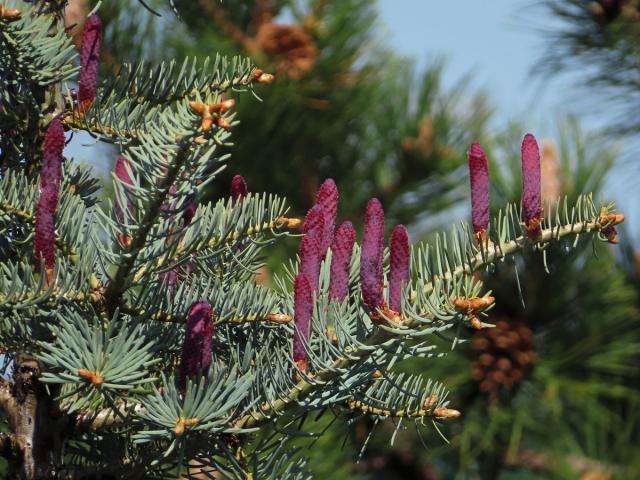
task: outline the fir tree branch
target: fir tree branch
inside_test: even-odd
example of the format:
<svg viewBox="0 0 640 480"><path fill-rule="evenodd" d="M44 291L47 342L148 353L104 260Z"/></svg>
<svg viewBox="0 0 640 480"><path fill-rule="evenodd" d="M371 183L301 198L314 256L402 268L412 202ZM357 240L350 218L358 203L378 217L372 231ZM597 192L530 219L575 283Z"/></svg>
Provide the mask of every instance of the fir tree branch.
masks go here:
<svg viewBox="0 0 640 480"><path fill-rule="evenodd" d="M339 376L348 368L369 355L378 347L393 338L393 334L383 330L378 330L360 347L355 346L347 348L344 356L338 359L329 367L321 370L311 377L302 380L296 385L283 397L263 405L260 409L249 413L234 423L237 428L254 428L271 421L276 417L295 407L298 401L304 400L327 383ZM440 278L452 278L464 275L469 275L486 267L497 260L521 251L524 247L533 243L545 244L572 235L591 232L598 232L609 223L598 218L594 221L560 226L543 230L535 242L523 236L502 244L483 249L467 264L456 267L451 273ZM394 327L408 329L420 327L418 322L411 318L403 318L396 321ZM427 292L433 290L433 282L424 287Z"/></svg>
<svg viewBox="0 0 640 480"><path fill-rule="evenodd" d="M105 292L105 304L108 312L112 314L119 305L122 295L129 287L129 283L127 280L133 269L136 260L140 251L145 245L147 237L151 230L157 218L171 186L175 181L188 153L189 143L183 143L179 149L172 165L168 168L165 181L161 192L148 207L142 220L140 227L136 232L132 239L131 243L127 248L128 255L124 256Z"/></svg>
<svg viewBox="0 0 640 480"><path fill-rule="evenodd" d="M235 316L223 322L216 322L216 318L214 315L213 320L216 324L223 323L239 323L250 322L248 323L261 322L279 324L284 324L289 323L292 319L289 315L281 314L269 314L265 316ZM173 315L160 311L156 311L148 317L149 319L161 322L170 323L186 323L186 317L178 315ZM120 307L120 312L130 315L143 317L148 314L145 310L136 308L130 305L124 305Z"/></svg>
<svg viewBox="0 0 640 480"><path fill-rule="evenodd" d="M283 230L300 231L303 220L296 218L280 217L274 221L265 223L248 229L244 232L240 232L236 231L223 237L219 236L211 239L202 246L189 252L197 254L207 250L219 248L226 244L265 233L276 229ZM179 246L171 256L164 255L158 258L155 262L156 267L166 264L170 264L174 262L179 258L185 256L185 249ZM139 281L149 269L149 264L144 264L134 275L134 282Z"/></svg>

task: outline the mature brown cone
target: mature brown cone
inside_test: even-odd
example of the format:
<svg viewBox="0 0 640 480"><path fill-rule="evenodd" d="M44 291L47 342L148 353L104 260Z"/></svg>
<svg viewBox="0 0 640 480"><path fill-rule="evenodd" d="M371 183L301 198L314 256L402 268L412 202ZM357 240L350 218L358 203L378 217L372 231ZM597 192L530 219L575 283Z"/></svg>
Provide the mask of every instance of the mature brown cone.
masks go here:
<svg viewBox="0 0 640 480"><path fill-rule="evenodd" d="M510 390L524 379L530 372L537 358L532 330L523 322L501 319L496 322L495 327L481 330L476 333L472 341L472 347L473 353L476 358L472 366L472 378L479 383L480 390L495 400L501 390Z"/></svg>
<svg viewBox="0 0 640 480"><path fill-rule="evenodd" d="M255 39L258 47L265 53L274 58L276 64L277 76L284 76L291 79L297 80L309 73L315 64L318 55L316 46L312 38L301 25L265 23L259 26Z"/></svg>

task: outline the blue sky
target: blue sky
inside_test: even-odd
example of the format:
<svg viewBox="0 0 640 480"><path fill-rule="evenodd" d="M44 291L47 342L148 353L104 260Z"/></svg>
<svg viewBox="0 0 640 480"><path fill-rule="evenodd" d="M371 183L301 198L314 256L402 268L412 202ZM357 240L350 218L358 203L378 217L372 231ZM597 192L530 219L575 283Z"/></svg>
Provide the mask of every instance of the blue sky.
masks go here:
<svg viewBox="0 0 640 480"><path fill-rule="evenodd" d="M538 0L378 0L385 40L400 53L414 57L422 66L433 57L445 57L448 61L444 85L451 85L465 74L473 72L473 85L486 91L496 109L493 126L498 129L510 119L525 120L529 130L541 138L556 136L554 121L566 114L579 116L583 127L597 129L607 125L606 104L577 88L580 72L565 74L546 81L540 76L534 75L535 64L551 45L546 40L544 30L552 29L556 20L545 12ZM614 169L606 194L615 198L620 208L630 215L630 226L636 240L640 240L640 222L637 214L640 197L637 180L631 182L628 163ZM635 163L634 153L640 142L621 144L621 154L625 161Z"/></svg>
<svg viewBox="0 0 640 480"><path fill-rule="evenodd" d="M549 27L550 18L533 0L467 0L445 1L423 0L379 0L381 17L392 45L402 53L415 57L422 65L435 56L443 56L448 60L447 79L449 84L469 72L473 72L475 86L484 88L489 94L496 108L496 122L503 122L511 118L533 117L537 124L544 123L544 119L562 113L579 113L579 106L570 79L566 77L543 83L540 77L532 75L532 68L543 52L548 46L540 29Z"/></svg>

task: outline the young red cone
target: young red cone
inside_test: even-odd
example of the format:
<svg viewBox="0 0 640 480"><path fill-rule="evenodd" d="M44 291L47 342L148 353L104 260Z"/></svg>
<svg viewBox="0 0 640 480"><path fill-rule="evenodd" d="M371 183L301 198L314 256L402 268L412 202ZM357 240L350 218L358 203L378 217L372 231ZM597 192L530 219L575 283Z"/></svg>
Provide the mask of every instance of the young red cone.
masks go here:
<svg viewBox="0 0 640 480"><path fill-rule="evenodd" d="M323 182L316 195L316 205L318 205L322 208L324 215L324 225L323 240L321 245L321 249L323 256L331 244L333 240L339 195L337 187L333 179L329 178Z"/></svg>
<svg viewBox="0 0 640 480"><path fill-rule="evenodd" d="M212 309L209 303L205 299L195 303L190 307L187 319L185 336L183 344L179 369L178 384L180 388L185 388L187 378L194 379L200 374L205 375L210 366L212 359L213 334L214 326L212 320Z"/></svg>
<svg viewBox="0 0 640 480"><path fill-rule="evenodd" d="M389 306L392 311L400 313L401 309L401 296L402 288L407 285L409 278L410 250L408 233L406 229L403 225L397 225L392 232L390 243L390 265L389 288Z"/></svg>
<svg viewBox="0 0 640 480"><path fill-rule="evenodd" d="M468 161L470 178L472 213L472 221L474 233L479 242L485 240L489 222L489 211L490 187L487 158L479 143L473 143L468 153Z"/></svg>
<svg viewBox="0 0 640 480"><path fill-rule="evenodd" d="M365 226L361 252L360 269L360 273L362 296L364 303L371 312L375 312L376 308L384 306L383 291L383 270L382 265L383 259L384 237L384 212L381 204L377 198L372 198L368 203L365 214Z"/></svg>
<svg viewBox="0 0 640 480"><path fill-rule="evenodd" d="M57 116L51 121L47 129L44 140L40 179L40 188L43 190L51 185L58 192L61 176L61 170L65 140L64 129L61 117Z"/></svg>
<svg viewBox="0 0 640 480"><path fill-rule="evenodd" d="M40 192L40 196L36 205L34 241L35 264L36 268L40 270L41 264L41 258L44 259L44 265L47 272L48 279L51 280L55 263L55 214L57 205L58 193L52 187L48 187Z"/></svg>
<svg viewBox="0 0 640 480"><path fill-rule="evenodd" d="M58 200L64 146L65 141L63 124L60 117L55 117L49 125L44 140L40 179L40 195L36 205L34 240L35 267L40 268L40 258L44 259L48 280L52 280L55 263L55 218Z"/></svg>
<svg viewBox="0 0 640 480"><path fill-rule="evenodd" d="M241 201L248 193L248 187L246 182L244 178L240 175L235 175L232 179L231 184L232 204L234 205Z"/></svg>
<svg viewBox="0 0 640 480"><path fill-rule="evenodd" d="M86 111L90 106L96 95L98 73L102 35L102 23L99 17L93 13L87 20L84 26L80 51L80 72L78 96L79 106L82 112Z"/></svg>
<svg viewBox="0 0 640 480"><path fill-rule="evenodd" d="M307 353L303 344L309 340L311 331L311 324L313 313L313 293L311 285L307 276L303 273L299 273L296 277L294 283L294 317L295 325L293 341L293 358L299 369L303 371L307 371Z"/></svg>
<svg viewBox="0 0 640 480"><path fill-rule="evenodd" d="M340 302L344 301L349 292L349 269L353 248L355 241L355 231L351 222L345 220L337 230L331 247L332 253L332 259L330 273L330 277L329 298L336 299Z"/></svg>
<svg viewBox="0 0 640 480"><path fill-rule="evenodd" d="M542 206L541 201L541 182L540 153L538 145L535 138L532 134L526 134L522 144L522 167L523 183L522 206L524 223L527 230L531 236L536 237L540 235L541 231L540 225L541 221Z"/></svg>

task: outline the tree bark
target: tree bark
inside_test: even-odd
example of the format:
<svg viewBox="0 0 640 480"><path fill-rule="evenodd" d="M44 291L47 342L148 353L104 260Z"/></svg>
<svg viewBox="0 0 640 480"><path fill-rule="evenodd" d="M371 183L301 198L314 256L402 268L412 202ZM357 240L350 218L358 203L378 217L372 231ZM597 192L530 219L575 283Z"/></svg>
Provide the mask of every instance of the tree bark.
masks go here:
<svg viewBox="0 0 640 480"><path fill-rule="evenodd" d="M12 433L4 436L0 443L0 451L9 463L8 479L18 479L23 480L56 478L56 473L62 466L64 446L71 424L69 416L62 415L54 399L57 391L44 385L38 380L41 370L39 362L31 356L21 355L16 360L10 398L3 398L1 403L9 420Z"/></svg>

